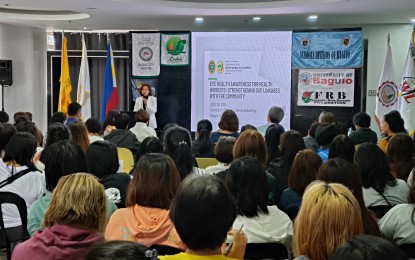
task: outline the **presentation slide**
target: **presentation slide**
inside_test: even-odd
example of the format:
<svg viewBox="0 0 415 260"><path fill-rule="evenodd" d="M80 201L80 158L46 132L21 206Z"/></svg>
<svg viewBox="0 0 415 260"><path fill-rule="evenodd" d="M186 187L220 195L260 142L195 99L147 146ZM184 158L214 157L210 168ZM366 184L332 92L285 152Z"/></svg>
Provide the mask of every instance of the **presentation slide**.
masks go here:
<svg viewBox="0 0 415 260"><path fill-rule="evenodd" d="M284 109L285 115L282 124L286 130L290 129L291 75L291 32L192 32L192 96L191 127L192 131L196 130L198 121L202 119L208 119L212 122L214 131L218 130L218 125L222 112L227 109L231 109L235 111L239 119L240 127L246 124L257 126L267 124L267 116L269 108L273 106L279 106Z"/></svg>

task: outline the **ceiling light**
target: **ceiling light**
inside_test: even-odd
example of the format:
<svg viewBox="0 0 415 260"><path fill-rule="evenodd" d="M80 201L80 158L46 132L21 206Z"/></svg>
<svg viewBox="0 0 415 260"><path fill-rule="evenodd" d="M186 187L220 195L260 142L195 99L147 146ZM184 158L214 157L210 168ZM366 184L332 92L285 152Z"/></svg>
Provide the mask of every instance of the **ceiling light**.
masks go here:
<svg viewBox="0 0 415 260"><path fill-rule="evenodd" d="M312 22L316 21L318 18L318 16L316 15L310 15L309 17L308 15L307 21Z"/></svg>
<svg viewBox="0 0 415 260"><path fill-rule="evenodd" d="M253 17L252 21L253 20L255 22L259 22L261 19L261 17Z"/></svg>
<svg viewBox="0 0 415 260"><path fill-rule="evenodd" d="M411 19L411 22L414 23L415 23L415 19Z"/></svg>
<svg viewBox="0 0 415 260"><path fill-rule="evenodd" d="M203 23L204 19L203 17L196 17L195 19L195 23Z"/></svg>

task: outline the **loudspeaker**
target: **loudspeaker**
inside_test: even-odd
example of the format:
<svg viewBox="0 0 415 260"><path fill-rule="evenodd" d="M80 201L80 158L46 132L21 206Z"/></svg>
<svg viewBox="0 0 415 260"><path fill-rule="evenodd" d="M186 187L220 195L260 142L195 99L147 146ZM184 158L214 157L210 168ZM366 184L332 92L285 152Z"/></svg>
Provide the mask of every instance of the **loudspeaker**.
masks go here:
<svg viewBox="0 0 415 260"><path fill-rule="evenodd" d="M10 86L13 84L12 73L12 60L0 60L0 85L6 86Z"/></svg>

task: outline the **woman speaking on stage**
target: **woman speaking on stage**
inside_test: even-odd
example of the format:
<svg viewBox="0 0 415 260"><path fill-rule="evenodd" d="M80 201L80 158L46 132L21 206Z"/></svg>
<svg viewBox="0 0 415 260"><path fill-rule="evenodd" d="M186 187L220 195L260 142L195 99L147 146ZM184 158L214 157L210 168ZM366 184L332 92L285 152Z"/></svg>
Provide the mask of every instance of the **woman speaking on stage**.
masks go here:
<svg viewBox="0 0 415 260"><path fill-rule="evenodd" d="M135 102L134 111L138 111L139 109L143 109L147 111L149 113L150 117L149 121L148 126L153 128L157 128L157 124L155 114L157 111L157 98L153 96L152 95L152 91L150 85L146 84L143 84L139 90L139 92L141 96L137 98Z"/></svg>

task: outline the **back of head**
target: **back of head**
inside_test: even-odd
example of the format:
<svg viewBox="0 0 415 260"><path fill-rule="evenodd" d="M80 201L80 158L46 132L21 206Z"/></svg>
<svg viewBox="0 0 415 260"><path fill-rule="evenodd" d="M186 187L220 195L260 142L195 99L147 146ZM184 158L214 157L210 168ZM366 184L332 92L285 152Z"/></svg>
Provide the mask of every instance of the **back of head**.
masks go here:
<svg viewBox="0 0 415 260"><path fill-rule="evenodd" d="M104 243L94 244L96 245L92 246L85 259L86 260L112 260L116 259L121 260L152 260L151 256L157 257L157 252L148 248L144 245L140 244L136 242L128 241L112 240L114 241L108 241Z"/></svg>
<svg viewBox="0 0 415 260"><path fill-rule="evenodd" d="M32 161L32 157L35 155L37 145L36 140L34 136L28 133L22 132L18 132L11 137L5 149L5 153L3 159L4 162L10 162L14 161L19 164L23 166L27 166L30 168L34 168Z"/></svg>
<svg viewBox="0 0 415 260"><path fill-rule="evenodd" d="M145 154L150 153L164 153L164 149L163 145L159 139L156 137L152 136L150 137L146 137L141 143L138 149L136 156L136 158L139 158Z"/></svg>
<svg viewBox="0 0 415 260"><path fill-rule="evenodd" d="M9 122L9 115L4 111L0 111L0 124L7 123Z"/></svg>
<svg viewBox="0 0 415 260"><path fill-rule="evenodd" d="M217 143L216 144L214 149L214 153L215 157L219 162L227 164L231 163L233 160L233 148L235 144L236 140L236 138L229 136L223 136L219 138Z"/></svg>
<svg viewBox="0 0 415 260"><path fill-rule="evenodd" d="M113 143L106 141L97 141L90 144L87 151L86 156L89 168L90 173L91 173L100 179L107 175L116 173L119 167L119 162L117 148Z"/></svg>
<svg viewBox="0 0 415 260"><path fill-rule="evenodd" d="M0 152L4 150L6 147L10 139L13 135L17 133L17 131L15 127L11 124L7 123L4 123L0 124Z"/></svg>
<svg viewBox="0 0 415 260"><path fill-rule="evenodd" d="M256 130L258 129L254 126L250 124L245 124L245 125L241 127L241 133L247 130Z"/></svg>
<svg viewBox="0 0 415 260"><path fill-rule="evenodd" d="M409 259L403 251L397 246L391 242L386 239L380 237L369 235L358 235L351 238L343 244L337 247L330 259L333 260L347 260L351 259L358 260L377 260L381 259L396 260L405 260Z"/></svg>
<svg viewBox="0 0 415 260"><path fill-rule="evenodd" d="M149 112L143 109L139 109L135 114L135 121L138 122L147 123L149 121L150 117Z"/></svg>
<svg viewBox="0 0 415 260"><path fill-rule="evenodd" d="M93 175L85 173L76 173L61 178L58 183L57 186L52 195L50 203L45 213L43 221L46 228L55 225L60 224L91 230L98 232L104 232L106 223L106 197L104 187Z"/></svg>
<svg viewBox="0 0 415 260"><path fill-rule="evenodd" d="M319 120L317 120L321 123L327 123L331 124L334 123L335 119L335 115L332 112L324 111L319 115Z"/></svg>
<svg viewBox="0 0 415 260"><path fill-rule="evenodd" d="M280 123L284 117L284 111L281 107L275 106L274 106L270 108L268 113L268 117L270 121L271 122L275 124L276 123Z"/></svg>
<svg viewBox="0 0 415 260"><path fill-rule="evenodd" d="M43 140L40 132L37 128L33 122L28 121L24 121L22 122L16 123L15 126L18 132L26 132L32 134L35 138L39 147Z"/></svg>
<svg viewBox="0 0 415 260"><path fill-rule="evenodd" d="M284 132L284 130L274 124L272 124L266 129L265 136L265 141L267 148L268 158L268 162L270 162L281 156L281 153L279 148L281 137L281 136Z"/></svg>
<svg viewBox="0 0 415 260"><path fill-rule="evenodd" d="M404 125L404 121L399 112L395 110L392 111L384 115L383 118L388 124L389 125L389 129L394 133L405 133L406 131Z"/></svg>
<svg viewBox="0 0 415 260"><path fill-rule="evenodd" d="M62 123L62 124L66 121L67 117L65 114L66 113L60 112L56 112L51 116L49 124L50 122L50 124L55 123Z"/></svg>
<svg viewBox="0 0 415 260"><path fill-rule="evenodd" d="M304 140L299 132L292 130L284 132L281 136L280 141L281 158L283 159L285 165L289 168L291 167L293 161L295 156L298 152L299 151L305 149L305 145Z"/></svg>
<svg viewBox="0 0 415 260"><path fill-rule="evenodd" d="M65 125L61 123L53 123L49 125L46 136L46 141L45 148L53 143L60 141L67 140L71 139L71 135L68 127Z"/></svg>
<svg viewBox="0 0 415 260"><path fill-rule="evenodd" d="M61 141L56 142L45 148L42 152L40 160L45 164L45 171L46 187L50 192L55 188L60 178L64 176L78 172L88 172L86 157L81 147L68 140Z"/></svg>
<svg viewBox="0 0 415 260"><path fill-rule="evenodd" d="M79 103L75 102L73 102L68 105L68 116L76 116L78 112L82 109L82 107Z"/></svg>
<svg viewBox="0 0 415 260"><path fill-rule="evenodd" d="M261 162L264 167L267 161L267 151L265 142L263 137L258 131L252 130L247 130L242 133L238 138L233 148L233 154L234 160L244 156L249 156L254 158Z"/></svg>
<svg viewBox="0 0 415 260"><path fill-rule="evenodd" d="M14 121L15 123L24 122L31 122L31 118L30 120L29 117L31 114L30 115L25 112L16 112L14 115Z"/></svg>
<svg viewBox="0 0 415 260"><path fill-rule="evenodd" d="M318 170L322 164L322 159L317 153L309 149L299 150L294 159L289 173L288 180L288 186L302 196L306 188L310 183L316 179L317 174Z"/></svg>
<svg viewBox="0 0 415 260"><path fill-rule="evenodd" d="M167 154L173 159L180 174L182 179L183 179L193 171L193 156L191 152L191 139L190 134L188 130L182 127L178 126L173 126L166 131L164 138L164 146Z"/></svg>
<svg viewBox="0 0 415 260"><path fill-rule="evenodd" d="M146 207L168 209L172 200L174 197L180 184L180 176L171 158L163 154L157 153L150 153L142 156L136 165L133 170L133 178L129 186L127 194L126 203L127 207L138 205Z"/></svg>
<svg viewBox="0 0 415 260"><path fill-rule="evenodd" d="M315 138L316 131L319 125L320 127L321 123L317 122L315 122L311 124L309 131L309 135L314 138Z"/></svg>
<svg viewBox="0 0 415 260"><path fill-rule="evenodd" d="M268 214L267 202L268 196L268 189L267 176L263 165L257 160L251 157L245 156L246 157L241 157L234 161L230 167L228 173L225 178L225 183L233 197L237 207L239 215L250 217L259 216L259 213L263 213Z"/></svg>
<svg viewBox="0 0 415 260"><path fill-rule="evenodd" d="M355 147L353 141L346 135L342 134L337 136L332 140L332 141L330 145L328 157L329 159L334 158L342 158L348 160L348 161L353 163L355 151Z"/></svg>
<svg viewBox="0 0 415 260"><path fill-rule="evenodd" d="M380 149L378 145L371 143L362 143L357 150L354 157L354 162L360 174L362 181L362 185L364 188L368 188L372 187L379 192L383 193L386 186L387 185L393 186L397 183L395 179L390 173L388 162L385 153Z"/></svg>
<svg viewBox="0 0 415 260"><path fill-rule="evenodd" d="M321 125L317 127L315 137L318 144L322 147L328 146L337 135L337 130L335 126L335 125L327 123L322 123Z"/></svg>
<svg viewBox="0 0 415 260"><path fill-rule="evenodd" d="M98 134L102 132L102 126L101 122L98 118L92 117L88 119L87 119L85 123L85 125L89 133Z"/></svg>
<svg viewBox="0 0 415 260"><path fill-rule="evenodd" d="M295 222L295 246L294 250L295 256L305 255L311 259L329 259L337 246L343 243L353 236L363 233L363 225L360 207L357 201L349 189L340 184L334 183L330 184L323 182L314 182L306 190L303 196L303 201Z"/></svg>
<svg viewBox="0 0 415 260"><path fill-rule="evenodd" d="M402 133L397 133L389 140L387 148L387 156L391 170L394 172L397 178L405 180L407 179L411 171L414 167L414 163L415 147L412 139L409 135Z"/></svg>
<svg viewBox="0 0 415 260"><path fill-rule="evenodd" d="M103 134L103 133L108 126L114 126L115 117L120 114L119 111L115 110L109 110L107 114L105 119L102 125L102 130L101 134Z"/></svg>
<svg viewBox="0 0 415 260"><path fill-rule="evenodd" d="M163 128L162 131L160 138L161 142L164 143L165 135L168 130L173 127L179 126L178 124L174 123L170 123L166 124Z"/></svg>
<svg viewBox="0 0 415 260"><path fill-rule="evenodd" d="M129 125L130 119L127 113L121 113L116 116L114 120L114 124L117 129L127 129L128 125Z"/></svg>
<svg viewBox="0 0 415 260"><path fill-rule="evenodd" d="M355 114L353 118L353 124L363 128L369 128L370 126L371 120L370 116L366 113L364 112L360 112L356 114Z"/></svg>
<svg viewBox="0 0 415 260"><path fill-rule="evenodd" d="M84 151L85 152L86 152L90 143L88 136L88 131L86 127L83 122L79 121L75 121L77 122L70 123L68 127L71 133L72 139L74 142L81 146Z"/></svg>
<svg viewBox="0 0 415 260"><path fill-rule="evenodd" d="M237 132L239 128L239 120L236 114L233 110L227 109L222 113L221 118L218 124L218 127L222 130L226 130L232 132Z"/></svg>
<svg viewBox="0 0 415 260"><path fill-rule="evenodd" d="M217 176L209 175L203 175L201 176L191 176L185 179L179 189L170 209L170 216L180 237L189 249L194 250L201 250L208 249L212 250L220 248L226 237L227 233L231 227L236 217L236 209L235 204L229 192L223 183Z"/></svg>
<svg viewBox="0 0 415 260"><path fill-rule="evenodd" d="M199 144L199 151L202 152L209 152L210 148L210 135L213 129L212 124L209 120L205 119L201 120L200 120L197 125L197 137Z"/></svg>

